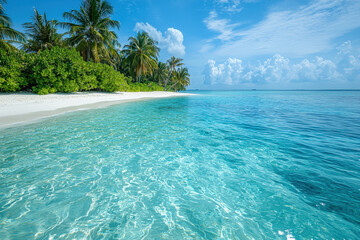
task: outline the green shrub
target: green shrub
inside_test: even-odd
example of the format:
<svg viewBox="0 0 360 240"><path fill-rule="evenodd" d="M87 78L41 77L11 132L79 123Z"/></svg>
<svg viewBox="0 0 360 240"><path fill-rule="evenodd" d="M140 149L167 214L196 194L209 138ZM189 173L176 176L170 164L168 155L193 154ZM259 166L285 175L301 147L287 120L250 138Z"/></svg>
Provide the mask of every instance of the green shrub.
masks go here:
<svg viewBox="0 0 360 240"><path fill-rule="evenodd" d="M163 87L158 85L159 84L153 83L152 82L151 91L163 91Z"/></svg>
<svg viewBox="0 0 360 240"><path fill-rule="evenodd" d="M147 82L141 83L138 82L134 83L130 83L129 86L129 91L132 92L141 92L158 91L163 91L163 87L159 86L157 83L153 82Z"/></svg>
<svg viewBox="0 0 360 240"><path fill-rule="evenodd" d="M0 92L13 92L25 89L27 87L28 83L27 79L24 73L26 67L26 63L30 57L29 55L22 52L7 52L3 50L0 50Z"/></svg>
<svg viewBox="0 0 360 240"><path fill-rule="evenodd" d="M49 50L42 51L38 54L32 64L32 78L35 82L33 89L35 93L44 94L56 92L70 92L94 90L98 90L110 92L119 91L127 91L128 89L127 79L122 73L118 72L108 65L99 63L85 62L80 55L75 49L69 49L56 47Z"/></svg>
<svg viewBox="0 0 360 240"><path fill-rule="evenodd" d="M93 68L92 63L87 62L83 61L80 65L79 63L79 68L77 80L77 83L79 87L79 91L86 91L93 90L98 88L98 82L96 77L93 73L92 66Z"/></svg>
<svg viewBox="0 0 360 240"><path fill-rule="evenodd" d="M32 69L31 77L33 81L35 86L33 88L34 92L41 94L45 94L55 92L77 92L80 88L78 82L82 81L79 77L83 76L82 69L83 60L80 55L75 49L71 49L55 47L50 50L45 50L36 55L34 59L31 64L31 71Z"/></svg>
<svg viewBox="0 0 360 240"><path fill-rule="evenodd" d="M129 89L128 82L128 78L126 77L121 73L117 71L112 67L108 65L99 63L88 63L91 65L91 69L90 74L95 76L98 82L98 90L106 91L109 92L122 91L126 91Z"/></svg>
<svg viewBox="0 0 360 240"><path fill-rule="evenodd" d="M131 83L129 87L129 92L140 92L140 88L139 84L135 83Z"/></svg>
<svg viewBox="0 0 360 240"><path fill-rule="evenodd" d="M50 50L46 50L42 51L37 54L27 54L23 52L14 52L10 53L0 50L0 91L7 92L11 92L30 89L39 94L46 94L58 92L71 92L97 90L110 92L121 91L143 92L150 91L161 91L164 89L156 83L151 81L133 83L132 79L117 71L112 67L105 64L89 62L85 62L78 52L74 49L55 47Z"/></svg>

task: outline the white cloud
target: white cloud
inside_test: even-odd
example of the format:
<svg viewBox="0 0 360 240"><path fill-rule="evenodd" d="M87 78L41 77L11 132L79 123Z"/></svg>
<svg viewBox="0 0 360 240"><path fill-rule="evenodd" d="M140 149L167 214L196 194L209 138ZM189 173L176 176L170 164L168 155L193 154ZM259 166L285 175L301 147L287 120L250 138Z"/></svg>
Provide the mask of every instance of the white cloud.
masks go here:
<svg viewBox="0 0 360 240"><path fill-rule="evenodd" d="M216 62L213 60L209 60L207 65L204 71L205 79L204 85L205 84L209 85L218 84L234 85L243 77L243 73L242 60L241 60L234 58L229 58L225 63L216 65Z"/></svg>
<svg viewBox="0 0 360 240"><path fill-rule="evenodd" d="M356 80L360 80L360 52L355 50L352 46L351 41L347 41L337 48L338 50L338 54L337 58L338 62L338 67L344 69L344 73L348 76L349 79L354 81Z"/></svg>
<svg viewBox="0 0 360 240"><path fill-rule="evenodd" d="M224 10L228 12L240 12L242 9L241 5L241 1L239 0L216 0L215 2L219 4L222 8Z"/></svg>
<svg viewBox="0 0 360 240"><path fill-rule="evenodd" d="M237 23L232 23L226 19L212 19L217 21L218 31L225 36L228 41L218 48L213 54L215 57L232 56L240 55L245 57L250 56L278 53L292 57L301 57L329 50L333 48L333 40L355 29L360 27L360 1L356 0L318 0L310 3L295 10L289 11L280 11L272 12L263 20L247 29L234 29ZM209 17L205 22L209 29L215 30L215 27L210 28L208 23Z"/></svg>
<svg viewBox="0 0 360 240"><path fill-rule="evenodd" d="M211 11L208 18L205 19L204 22L209 30L211 30L220 33L220 35L216 37L217 39L224 40L228 40L234 37L234 28L238 26L240 24L230 24L230 20L226 19L218 19L218 15L215 11Z"/></svg>
<svg viewBox="0 0 360 240"><path fill-rule="evenodd" d="M209 85L219 84L232 85L238 85L250 83L255 84L272 84L277 83L282 84L311 82L316 83L330 83L356 81L360 81L360 57L352 54L354 51L351 46L351 42L349 41L338 47L340 57L333 60L325 59L321 57L316 57L310 60L304 59L298 63L291 63L290 59L284 57L278 54L254 66L250 64L244 65L242 60L234 58L230 58L223 63L218 64L213 60L209 60L203 73L205 77L204 84Z"/></svg>
<svg viewBox="0 0 360 240"><path fill-rule="evenodd" d="M183 44L183 36L182 32L178 30L173 28L169 28L165 34L165 42L167 43L168 47L168 52L172 54L179 55L181 56L185 54L185 47Z"/></svg>
<svg viewBox="0 0 360 240"><path fill-rule="evenodd" d="M185 47L183 44L183 40L184 40L182 32L176 29L172 28L168 28L166 32L164 34L159 31L154 27L148 23L141 23L137 22L134 29L136 31L144 31L148 33L150 37L151 37L159 43L159 48L164 48L169 52L167 53L172 54L178 56L183 56L185 53Z"/></svg>
<svg viewBox="0 0 360 240"><path fill-rule="evenodd" d="M144 31L148 33L153 39L159 42L163 39L162 33L159 31L154 27L148 23L141 23L137 22L135 26L134 31Z"/></svg>

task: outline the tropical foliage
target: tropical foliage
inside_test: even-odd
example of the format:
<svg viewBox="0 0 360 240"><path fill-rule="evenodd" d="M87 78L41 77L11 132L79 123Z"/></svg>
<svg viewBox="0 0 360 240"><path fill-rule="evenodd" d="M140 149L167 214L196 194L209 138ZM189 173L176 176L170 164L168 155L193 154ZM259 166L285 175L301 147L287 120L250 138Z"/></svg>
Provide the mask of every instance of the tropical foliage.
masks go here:
<svg viewBox="0 0 360 240"><path fill-rule="evenodd" d="M18 50L10 43L18 42L22 42L25 41L24 35L21 33L11 28L11 19L7 16L5 12L4 5L2 5L6 3L6 0L0 0L0 49L4 49L8 51L14 51Z"/></svg>
<svg viewBox="0 0 360 240"><path fill-rule="evenodd" d="M4 6L5 0L0 0L0 92L27 91L33 91L39 94L45 94L59 92L70 92L94 90L111 92L116 91L174 91L185 90L190 82L190 75L181 58L171 57L166 63L158 61L160 50L156 42L145 32L140 32L134 37L130 37L127 43L121 51L115 30L120 28L120 22L110 19L114 8L105 0L83 0L79 9L64 13L64 17L69 22L60 22L48 19L45 13L41 14L35 9L31 22L23 24L26 30L27 40L23 34L11 28L10 18L5 14ZM58 34L58 27L64 27L68 31L64 34ZM12 43L21 43L23 51L19 51Z"/></svg>
<svg viewBox="0 0 360 240"><path fill-rule="evenodd" d="M160 85L164 84L164 88L165 90L169 77L169 73L168 66L166 64L159 61L158 64L157 68L154 72L153 77L154 75L154 80L158 82L159 86Z"/></svg>
<svg viewBox="0 0 360 240"><path fill-rule="evenodd" d="M15 91L32 89L35 93L44 94L59 92L72 92L92 90L97 90L110 92L119 91L126 91L130 88L127 82L131 80L108 65L99 63L85 62L77 51L74 49L55 47L50 50L46 50L42 51L37 54L27 54L19 52L15 52L7 54L1 49L0 66L0 91L8 92Z"/></svg>
<svg viewBox="0 0 360 240"><path fill-rule="evenodd" d="M174 56L172 57L167 61L171 72L175 72L177 68L183 65L182 61L184 60L180 58L175 58Z"/></svg>
<svg viewBox="0 0 360 240"><path fill-rule="evenodd" d="M43 15L39 14L35 8L34 11L34 15L32 18L32 22L28 22L22 25L25 27L28 38L27 42L23 44L23 49L27 52L38 52L42 50L49 49L55 46L61 46L62 44L61 35L57 33L57 29L56 27L58 23L56 20L48 20L45 13Z"/></svg>
<svg viewBox="0 0 360 240"><path fill-rule="evenodd" d="M171 81L172 83L177 82L179 82L176 80L178 69L179 67L183 65L182 60L183 62L183 59L172 56L167 62L168 63L169 71L169 80L165 82L164 86L164 90L166 90L168 82ZM174 84L173 86L175 86Z"/></svg>
<svg viewBox="0 0 360 240"><path fill-rule="evenodd" d="M160 49L156 46L156 42L151 38L149 36L146 32L139 32L137 36L129 38L129 44L125 46L124 53L125 61L129 68L133 70L129 72L137 79L139 83L142 76L146 76L148 74L152 76L153 70L157 68L157 61Z"/></svg>
<svg viewBox="0 0 360 240"><path fill-rule="evenodd" d="M29 62L29 55L19 51L12 51L8 52L4 49L0 49L0 92L12 92L21 90L26 88L27 84L27 79L25 74L26 70L26 67L24 63Z"/></svg>
<svg viewBox="0 0 360 240"><path fill-rule="evenodd" d="M69 30L70 37L65 41L71 46L75 46L76 48L81 54L86 61L92 61L97 62L104 61L111 62L111 56L118 56L116 47L120 46L119 41L118 43L116 33L110 29L112 28L119 29L121 24L116 20L112 20L110 17L113 12L113 7L105 0L83 0L81 5L80 10L73 10L70 12L65 12L63 15L64 18L69 20L71 22L64 22L60 24Z"/></svg>
<svg viewBox="0 0 360 240"><path fill-rule="evenodd" d="M172 86L169 88L174 88L175 91L180 90L185 90L186 86L189 86L190 82L190 75L187 68L181 68L173 72L174 78L173 80L174 82Z"/></svg>

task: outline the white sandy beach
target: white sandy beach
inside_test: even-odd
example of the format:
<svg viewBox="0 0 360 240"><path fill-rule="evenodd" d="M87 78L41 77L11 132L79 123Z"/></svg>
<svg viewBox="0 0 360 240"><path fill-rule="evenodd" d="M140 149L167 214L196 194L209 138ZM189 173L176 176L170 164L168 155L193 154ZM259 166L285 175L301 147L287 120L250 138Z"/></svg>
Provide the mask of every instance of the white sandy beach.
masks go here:
<svg viewBox="0 0 360 240"><path fill-rule="evenodd" d="M60 93L45 95L38 95L30 93L17 93L11 94L0 93L0 129L12 126L16 124L22 124L36 121L47 117L56 115L67 112L74 111L81 109L86 109L104 107L125 102L143 99L152 98L177 97L191 95L186 93L164 92L119 92L113 93L91 92L83 92L79 93L72 93L68 94Z"/></svg>

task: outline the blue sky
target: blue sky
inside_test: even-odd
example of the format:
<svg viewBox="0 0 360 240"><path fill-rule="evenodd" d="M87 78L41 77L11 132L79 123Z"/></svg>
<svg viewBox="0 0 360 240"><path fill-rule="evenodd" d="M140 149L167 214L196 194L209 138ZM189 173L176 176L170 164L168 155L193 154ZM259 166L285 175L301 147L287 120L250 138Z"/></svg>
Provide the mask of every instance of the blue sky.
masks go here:
<svg viewBox="0 0 360 240"><path fill-rule="evenodd" d="M121 44L125 45L128 37L141 30L146 31L159 42L161 48L160 59L164 61L173 55L183 58L191 73L191 89L356 89L360 89L360 0L321 0L315 1L287 0L155 0L132 1L128 0L110 0L115 10L113 18L121 22L121 28L118 34ZM62 20L62 12L79 8L80 0L51 1L47 0L9 0L6 9L16 29L22 30L21 24L29 20L35 6L40 13L45 11L50 19Z"/></svg>

